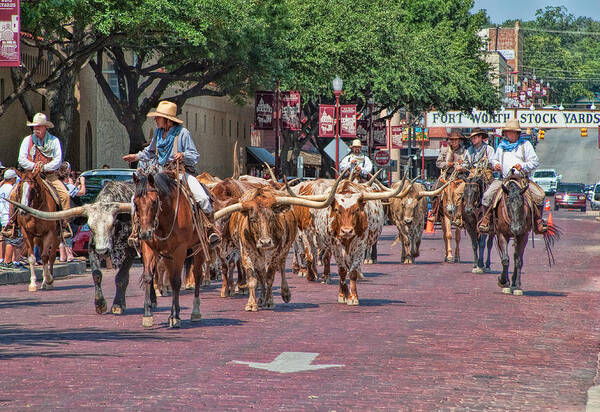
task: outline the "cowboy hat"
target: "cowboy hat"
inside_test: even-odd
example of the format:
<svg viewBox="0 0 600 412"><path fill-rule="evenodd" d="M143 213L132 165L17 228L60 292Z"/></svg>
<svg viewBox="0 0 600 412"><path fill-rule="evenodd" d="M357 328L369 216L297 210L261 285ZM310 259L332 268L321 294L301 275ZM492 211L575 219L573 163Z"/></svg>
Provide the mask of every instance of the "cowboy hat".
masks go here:
<svg viewBox="0 0 600 412"><path fill-rule="evenodd" d="M27 122L26 125L30 127L39 126L45 126L49 128L53 128L54 126L53 122L48 121L46 115L43 113L36 113L33 118L32 122Z"/></svg>
<svg viewBox="0 0 600 412"><path fill-rule="evenodd" d="M184 122L176 117L177 111L177 104L167 101L160 101L157 108L154 112L147 113L147 117L163 117L173 121L180 124Z"/></svg>
<svg viewBox="0 0 600 412"><path fill-rule="evenodd" d="M360 139L354 139L351 144L350 147L362 147L362 144Z"/></svg>
<svg viewBox="0 0 600 412"><path fill-rule="evenodd" d="M460 129L456 128L453 128L451 131L450 136L449 135L448 139L460 139L464 138L464 137Z"/></svg>
<svg viewBox="0 0 600 412"><path fill-rule="evenodd" d="M502 132L509 131L514 131L521 132L520 124L518 120L519 119L509 119L506 123L504 129L503 127Z"/></svg>
<svg viewBox="0 0 600 412"><path fill-rule="evenodd" d="M17 177L17 174L15 170L13 169L8 169L4 172L3 176L4 180L6 180Z"/></svg>
<svg viewBox="0 0 600 412"><path fill-rule="evenodd" d="M479 135L483 135L483 137L486 137L488 135L486 131L480 128L477 127L472 129L469 138L473 138L475 136Z"/></svg>

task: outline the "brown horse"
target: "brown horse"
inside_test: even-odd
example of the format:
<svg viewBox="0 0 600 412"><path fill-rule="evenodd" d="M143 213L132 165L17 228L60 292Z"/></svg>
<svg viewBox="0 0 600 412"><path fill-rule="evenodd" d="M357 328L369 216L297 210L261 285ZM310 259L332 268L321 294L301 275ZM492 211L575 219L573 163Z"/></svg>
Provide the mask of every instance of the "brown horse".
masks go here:
<svg viewBox="0 0 600 412"><path fill-rule="evenodd" d="M442 179L441 183L450 183L444 190L440 201L442 210L442 228L444 245L445 249L444 256L444 262L460 262L460 253L461 227L454 226L454 222L458 219L462 219L460 209L461 197L458 190L464 185L464 179L456 178L456 173L454 173L448 181ZM452 233L453 225L455 242L454 255L453 254L451 242L452 238Z"/></svg>
<svg viewBox="0 0 600 412"><path fill-rule="evenodd" d="M20 209L17 213L16 221L21 229L25 243L27 247L28 260L30 271L30 283L28 287L29 292L37 291L38 287L35 274L34 267L36 260L33 247L38 246L41 253L43 268L43 280L41 288L49 290L54 289L53 282L53 268L60 239L59 230L60 226L59 222L38 219ZM12 195L23 204L42 211L53 212L58 211L58 206L51 193L48 185L43 182L42 172L37 171L27 171L19 174L21 180L17 185ZM7 199L10 203L15 204L12 200Z"/></svg>
<svg viewBox="0 0 600 412"><path fill-rule="evenodd" d="M464 192L462 202L463 207L462 214L464 227L470 237L474 256L472 273L482 273L491 271L491 250L493 245L494 235L493 231L490 234L478 233L477 228L478 222L482 214L482 206L481 202L485 188L484 180L482 176L469 177L465 181ZM486 248L487 243L487 258L484 263L484 256Z"/></svg>
<svg viewBox="0 0 600 412"><path fill-rule="evenodd" d="M168 327L177 328L181 327L179 296L182 281L181 274L185 259L189 253L193 255L193 267L195 283L191 321L201 320L199 292L202 278L202 265L207 259L208 252L206 234L203 226L197 219L191 203L186 196L183 188L170 173L159 173L154 175L134 175L135 190L134 203L140 226L139 235L143 248L145 296L143 323L144 328L153 326L151 291L153 287L154 255L166 270L172 289L172 304Z"/></svg>
<svg viewBox="0 0 600 412"><path fill-rule="evenodd" d="M518 295L522 295L521 280L521 271L523 264L523 257L529 234L534 226L533 204L527 199L525 193L528 187L528 180L515 176L507 176L502 185L502 195L494 212L495 232L498 239L498 247L503 268L502 274L498 278L498 284L502 289L503 293ZM551 227L544 235L547 251L551 253L550 247L559 237L558 229ZM508 244L512 237L514 241L514 270L510 282L508 276L509 263Z"/></svg>

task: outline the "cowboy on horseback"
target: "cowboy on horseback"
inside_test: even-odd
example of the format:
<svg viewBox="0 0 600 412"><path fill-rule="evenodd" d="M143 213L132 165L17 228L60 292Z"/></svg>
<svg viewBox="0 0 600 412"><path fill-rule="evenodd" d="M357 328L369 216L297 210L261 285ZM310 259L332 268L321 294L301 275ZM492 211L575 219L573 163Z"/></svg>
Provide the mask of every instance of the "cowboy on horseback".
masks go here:
<svg viewBox="0 0 600 412"><path fill-rule="evenodd" d="M352 169L356 170L359 174L362 179L367 179L373 168L372 163L368 156L367 156L361 152L362 145L360 139L354 139L350 147L352 151L340 161L340 172Z"/></svg>
<svg viewBox="0 0 600 412"><path fill-rule="evenodd" d="M19 166L26 171L41 172L45 175L46 181L57 192L62 210L70 209L70 198L67 189L57 175L57 171L62 163L62 151L60 141L57 137L49 133L47 129L55 127L53 123L47 120L46 114L41 113L36 113L32 122L26 122L27 126L33 127L33 133L23 139L20 148L18 160ZM15 214L11 212L9 221L2 234L10 238L15 237ZM67 238L72 236L67 222L62 221L63 233L63 237ZM11 195L11 200L15 200L12 196L17 195L14 189Z"/></svg>
<svg viewBox="0 0 600 412"><path fill-rule="evenodd" d="M480 168L484 167L491 170L492 167L490 162L494 155L495 151L493 147L484 142L484 138L488 136L487 132L480 128L473 128L470 135L471 145L466 151L464 159L465 168L470 169L479 167Z"/></svg>
<svg viewBox="0 0 600 412"><path fill-rule="evenodd" d="M491 164L494 171L501 171L504 179L514 173L524 178L529 179L529 175L537 168L539 161L536 152L529 140L520 137L521 131L518 119L509 119L503 129L503 138L491 160ZM534 181L528 180L526 195L531 202L535 220L534 230L538 235L547 232L547 227L542 219L542 211L545 193ZM485 209L484 215L478 226L479 233L488 233L490 229L490 219L496 203L497 195L503 184L503 180L494 180L484 193L482 203Z"/></svg>
<svg viewBox="0 0 600 412"><path fill-rule="evenodd" d="M446 182L446 178L452 175L455 171L460 172L467 172L462 166L464 162L464 158L466 151L462 144L462 140L464 137L459 129L452 129L450 136L448 138L449 145L441 148L435 165L441 170L441 175L435 183L434 190L440 187ZM441 196L435 196L432 201L432 213L428 218L429 221L434 222L438 220L441 200ZM459 187L457 191L461 188Z"/></svg>
<svg viewBox="0 0 600 412"><path fill-rule="evenodd" d="M195 168L199 155L189 131L182 125L183 121L177 118L177 104L167 101L161 101L154 112L147 113L147 117L155 117L156 127L151 143L139 153L123 155L123 160L130 163L138 161L150 162L156 161L160 169L175 170L178 162L183 162L185 171L178 176L182 181L184 176L193 198L207 218L208 222L206 226L209 243L212 247L219 243L220 239L214 224L213 210L210 198L202 186L191 172L195 172ZM138 237L139 226L137 219L133 219L133 226L131 235L129 239L129 244L136 246L140 243Z"/></svg>

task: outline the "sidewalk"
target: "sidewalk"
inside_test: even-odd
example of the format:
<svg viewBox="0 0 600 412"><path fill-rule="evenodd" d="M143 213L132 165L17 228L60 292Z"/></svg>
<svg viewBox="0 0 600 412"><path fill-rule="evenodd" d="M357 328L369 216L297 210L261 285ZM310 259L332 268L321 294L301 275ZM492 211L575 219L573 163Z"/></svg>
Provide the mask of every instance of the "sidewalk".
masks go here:
<svg viewBox="0 0 600 412"><path fill-rule="evenodd" d="M0 285L19 284L27 284L30 280L30 274L28 264L24 269L0 269ZM85 260L75 260L69 263L55 263L54 268L54 278L62 278L74 274L85 273L87 264ZM34 268L38 282L43 280L42 273L42 266L36 264Z"/></svg>

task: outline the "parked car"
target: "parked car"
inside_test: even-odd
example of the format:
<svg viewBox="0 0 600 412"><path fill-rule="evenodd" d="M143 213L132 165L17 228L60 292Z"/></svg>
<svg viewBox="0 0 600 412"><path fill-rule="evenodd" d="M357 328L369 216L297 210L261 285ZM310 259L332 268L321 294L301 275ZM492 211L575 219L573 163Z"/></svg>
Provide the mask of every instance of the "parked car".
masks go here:
<svg viewBox="0 0 600 412"><path fill-rule="evenodd" d="M548 195L554 194L556 192L557 186L562 178L562 176L557 174L556 169L537 169L532 176L532 180L540 186L545 192Z"/></svg>
<svg viewBox="0 0 600 412"><path fill-rule="evenodd" d="M73 244L72 248L75 255L80 256L88 256L88 249L90 237L90 230L88 224L82 224L78 229L76 233L73 238Z"/></svg>
<svg viewBox="0 0 600 412"><path fill-rule="evenodd" d="M133 175L136 171L136 169L94 169L82 173L81 176L85 177L86 193L85 195L80 197L82 202L84 204L93 202L100 191L104 186L105 182L114 180L123 181L133 181Z"/></svg>
<svg viewBox="0 0 600 412"><path fill-rule="evenodd" d="M590 206L592 210L600 210L600 182L599 182L594 185L591 201L590 199Z"/></svg>
<svg viewBox="0 0 600 412"><path fill-rule="evenodd" d="M582 211L586 212L586 206L585 185L581 183L560 183L557 188L554 198L554 210L558 210L560 208L578 208Z"/></svg>

